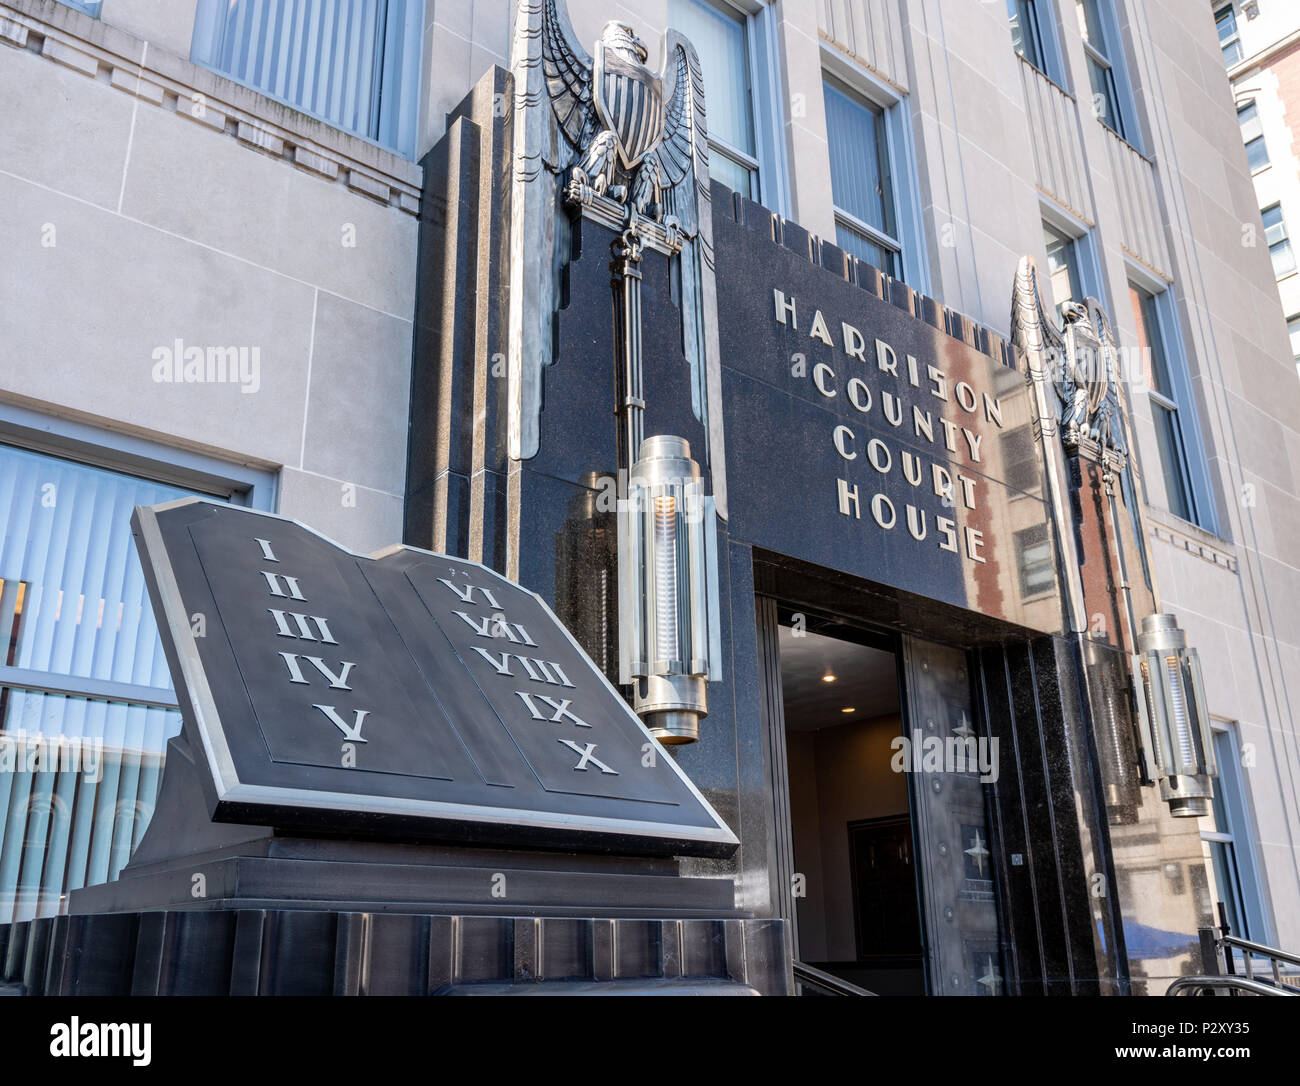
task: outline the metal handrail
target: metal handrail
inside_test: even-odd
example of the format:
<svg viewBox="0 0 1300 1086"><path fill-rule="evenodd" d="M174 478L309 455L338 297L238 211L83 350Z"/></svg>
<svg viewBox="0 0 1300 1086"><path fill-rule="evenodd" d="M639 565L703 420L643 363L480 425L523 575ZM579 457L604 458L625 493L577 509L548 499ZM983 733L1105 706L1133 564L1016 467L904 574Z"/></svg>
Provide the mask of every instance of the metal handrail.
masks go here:
<svg viewBox="0 0 1300 1086"><path fill-rule="evenodd" d="M1221 976L1194 976L1177 978L1171 983L1166 991L1166 996L1177 996L1186 993L1192 995L1201 995L1208 990L1217 989L1225 989L1232 990L1234 994L1238 991L1264 996L1300 996L1300 991L1295 991L1264 982L1233 975Z"/></svg>
<svg viewBox="0 0 1300 1086"><path fill-rule="evenodd" d="M1232 935L1225 904L1221 901L1218 906L1220 925L1219 930L1205 926L1199 930L1203 968L1214 971L1212 976L1180 978L1171 985L1166 994L1177 995L1186 989L1198 993L1224 988L1230 995L1247 992L1259 995L1298 995L1300 991L1283 982L1281 963L1300 966L1300 956ZM1266 960L1272 971L1272 980L1257 980L1255 974L1255 960L1257 956ZM1245 976L1236 974L1235 950L1241 950Z"/></svg>
<svg viewBox="0 0 1300 1086"><path fill-rule="evenodd" d="M1219 941L1221 945L1230 946L1264 957L1268 957L1300 966L1300 956L1292 954L1261 944L1229 935L1224 935Z"/></svg>
<svg viewBox="0 0 1300 1086"><path fill-rule="evenodd" d="M807 964L796 960L793 964L794 974L797 980L823 991L825 994L839 996L875 996L875 994Z"/></svg>

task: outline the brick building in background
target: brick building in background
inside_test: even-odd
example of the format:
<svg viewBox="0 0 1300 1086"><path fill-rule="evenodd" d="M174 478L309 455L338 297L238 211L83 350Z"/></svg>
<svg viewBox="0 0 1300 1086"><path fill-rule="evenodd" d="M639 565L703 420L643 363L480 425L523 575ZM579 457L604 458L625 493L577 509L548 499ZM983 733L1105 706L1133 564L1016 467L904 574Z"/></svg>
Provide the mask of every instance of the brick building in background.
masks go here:
<svg viewBox="0 0 1300 1086"><path fill-rule="evenodd" d="M1300 144L1297 140L1297 120L1300 116L1300 8L1277 0L1237 0L1212 4L1223 57L1231 84L1264 227L1259 241L1270 250L1283 312L1288 325L1293 353L1300 368L1300 269L1290 232L1300 226Z"/></svg>

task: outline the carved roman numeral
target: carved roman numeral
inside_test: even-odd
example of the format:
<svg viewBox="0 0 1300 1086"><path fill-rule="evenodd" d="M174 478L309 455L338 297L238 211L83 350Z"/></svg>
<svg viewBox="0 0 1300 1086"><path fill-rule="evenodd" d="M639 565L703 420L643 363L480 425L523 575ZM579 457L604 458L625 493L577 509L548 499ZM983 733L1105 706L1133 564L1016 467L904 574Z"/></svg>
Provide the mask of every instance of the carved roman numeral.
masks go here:
<svg viewBox="0 0 1300 1086"><path fill-rule="evenodd" d="M306 602L306 597L302 594L297 578L265 571L261 571L269 586L271 595L280 598L291 598L298 601ZM282 581L288 592L281 587Z"/></svg>
<svg viewBox="0 0 1300 1086"><path fill-rule="evenodd" d="M481 593L489 606L498 611L502 609L500 605L495 598L491 590L470 584L465 585L463 590L450 580L440 578L439 581L455 594L463 603L473 604L475 591Z"/></svg>
<svg viewBox="0 0 1300 1086"><path fill-rule="evenodd" d="M478 620L462 611L454 612L473 629L478 636L496 639L504 638L513 643L536 647L536 643L531 639L526 630L521 624L510 623L500 614L485 616Z"/></svg>
<svg viewBox="0 0 1300 1086"><path fill-rule="evenodd" d="M572 699L559 700L544 696L531 694L520 691L515 691L528 708L533 719L559 723L567 719L576 726L586 728L592 727L571 711ZM553 715L547 716L545 710L550 710ZM541 703L542 709L537 704Z"/></svg>
<svg viewBox="0 0 1300 1086"><path fill-rule="evenodd" d="M581 756L579 763L572 768L576 771L586 771L589 764L599 769L602 774L613 775L619 775L617 772L593 756L597 743L589 743L580 747L575 741L564 739L557 740Z"/></svg>
<svg viewBox="0 0 1300 1086"><path fill-rule="evenodd" d="M493 667L498 674L505 676L512 676L511 661L516 660L521 664L528 677L534 681L570 688L575 687L558 663L530 658L508 653L493 654L478 646L473 646L474 650Z"/></svg>
<svg viewBox="0 0 1300 1086"><path fill-rule="evenodd" d="M340 690L349 691L348 679L351 672L356 665L354 662L341 662L339 672L334 674L320 657L301 657L297 654L282 652L278 654L285 660L290 674L290 682L294 684L309 685L309 680L305 678L298 661L305 658L329 683L331 688Z"/></svg>
<svg viewBox="0 0 1300 1086"><path fill-rule="evenodd" d="M339 643L333 638L326 619L316 616L309 616L298 613L287 613L280 610L268 609L276 621L278 636L335 645ZM296 630L290 627L289 619L292 619ZM315 623L315 631L311 628Z"/></svg>
<svg viewBox="0 0 1300 1086"><path fill-rule="evenodd" d="M366 743L367 741L361 734L361 729L370 711L358 709L354 711L354 721L352 725L348 725L337 713L333 706L313 705L314 708L322 712L343 734L346 741L351 742Z"/></svg>

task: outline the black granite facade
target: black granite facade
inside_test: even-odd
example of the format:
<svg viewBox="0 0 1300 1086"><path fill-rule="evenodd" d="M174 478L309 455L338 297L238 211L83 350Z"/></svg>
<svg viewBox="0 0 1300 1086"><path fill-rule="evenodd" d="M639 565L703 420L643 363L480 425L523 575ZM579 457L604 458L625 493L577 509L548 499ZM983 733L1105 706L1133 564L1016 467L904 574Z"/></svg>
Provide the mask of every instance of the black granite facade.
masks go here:
<svg viewBox="0 0 1300 1086"><path fill-rule="evenodd" d="M777 604L837 615L899 637L927 638L967 651L978 727L1003 743L1005 772L987 792L1008 992L1104 994L1141 990L1142 966L1127 951L1124 933L1164 925L1195 943L1193 914L1160 895L1141 905L1142 861L1115 848L1111 831L1144 818L1144 834L1172 832L1170 819L1137 775L1126 665L1115 637L1071 634L1063 614L1064 569L1051 592L1028 595L1009 547L1014 532L1031 528L1063 554L1044 491L1022 364L1000 336L717 184L713 201L729 511L719 529L724 679L711 685L700 741L673 755L742 841L734 858L683 860L683 871L735 879L738 905L759 917L790 918L790 846L775 644ZM539 455L510 463L505 442L505 382L492 366L502 358L506 119L492 114L489 97L506 76L497 72L467 99L425 166L436 196L426 207L415 357L407 542L478 558L537 590L554 605L590 654L614 677L618 615L610 605L616 580L612 492L618 460L609 230L558 211L562 240L557 275L554 363L545 371ZM827 437L832 422L864 426L861 442L891 431L850 411L841 384L837 400L790 374L791 350L844 371L844 354L772 320L773 285L809 307L855 313L864 333L936 362L1001 396L1007 418L990 444L1001 459L973 459L959 446L934 454L951 471L971 474L993 505L961 519L986 531L990 561L963 565L909 547L901 532L848 536L831 492L806 502L806 490L832 486L838 465ZM646 434L677 433L704 451L704 424L692 405L675 276L668 259L648 252L645 264ZM1117 573L1096 543L1085 552L1090 607L1117 616ZM893 477L882 484L900 511L913 493ZM1078 534L1098 531L1080 495L1074 509ZM1130 525L1125 539L1134 571L1142 562ZM697 451L710 493L716 464ZM1076 496L1089 472L1075 470Z"/></svg>
<svg viewBox="0 0 1300 1086"><path fill-rule="evenodd" d="M781 923L768 921L564 919L298 911L244 910L240 911L128 913L55 917L0 927L0 983L21 985L25 994L37 996L255 996L550 994L597 991L633 994L788 995Z"/></svg>

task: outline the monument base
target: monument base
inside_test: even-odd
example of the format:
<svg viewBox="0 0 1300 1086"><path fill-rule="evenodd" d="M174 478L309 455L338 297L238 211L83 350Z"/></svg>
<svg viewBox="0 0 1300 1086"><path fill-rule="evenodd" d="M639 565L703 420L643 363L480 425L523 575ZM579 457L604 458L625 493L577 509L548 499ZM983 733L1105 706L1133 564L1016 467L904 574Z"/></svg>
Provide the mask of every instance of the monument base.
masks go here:
<svg viewBox="0 0 1300 1086"><path fill-rule="evenodd" d="M475 915L738 919L732 879L687 878L680 875L680 861L674 858L385 840L316 838L266 827L212 822L191 749L182 736L170 741L166 772L151 826L117 881L72 891L67 907L70 914L235 910L314 910L340 912Z"/></svg>
<svg viewBox="0 0 1300 1086"><path fill-rule="evenodd" d="M210 909L66 916L0 926L0 984L19 984L28 995L225 995L790 994L784 920L676 920L435 915L317 911Z"/></svg>

